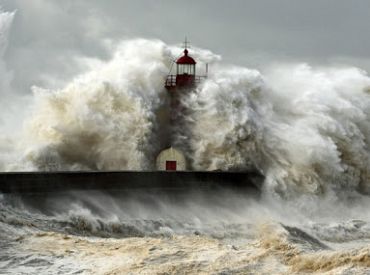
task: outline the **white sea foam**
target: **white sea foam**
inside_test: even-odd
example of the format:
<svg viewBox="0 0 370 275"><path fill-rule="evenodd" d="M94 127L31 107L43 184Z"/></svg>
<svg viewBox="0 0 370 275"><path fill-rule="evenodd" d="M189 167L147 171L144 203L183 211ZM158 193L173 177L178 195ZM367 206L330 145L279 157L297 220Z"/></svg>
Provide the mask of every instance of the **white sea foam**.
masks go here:
<svg viewBox="0 0 370 275"><path fill-rule="evenodd" d="M262 170L266 176L266 187L286 195L287 190L303 193L321 193L326 191L330 185L336 189L349 188L358 188L367 189L369 182L369 150L370 128L368 123L370 116L370 79L365 71L355 68L313 68L306 64L275 66L262 75L256 71L243 68L234 68L217 71L185 102L194 111L188 120L190 131L189 137L191 145L194 169L214 170L245 169L256 167Z"/></svg>
<svg viewBox="0 0 370 275"><path fill-rule="evenodd" d="M220 57L207 50L192 47L190 54L196 58L199 73L207 62L212 63L208 79L182 99L188 111L177 132L177 145L184 149L192 168L196 170L260 170L266 177L262 198L257 201L241 193L225 192L194 193L176 200L172 197L137 194L133 196L110 195L85 192L47 198L30 203L14 196L0 195L0 272L12 273L69 272L106 273L150 272L227 273L252 272L269 273L316 272L365 274L370 266L369 255L370 218L368 198L356 192L369 189L370 79L367 73L357 68L328 68L312 67L307 64L288 64L271 67L262 73L255 70L222 64ZM165 126L162 112L168 98L163 84L174 57L180 53L181 49L156 40L139 39L120 42L113 51L111 60L95 62L89 71L78 76L65 86L55 90L33 86L33 95L25 101L12 93L12 75L3 59L14 14L0 11L0 170L10 171L31 170L71 170L152 169L157 152L162 148L160 131ZM23 110L32 107L32 114L25 116ZM21 133L13 130L24 127Z"/></svg>
<svg viewBox="0 0 370 275"><path fill-rule="evenodd" d="M216 64L211 75L199 88L183 99L188 111L182 139L190 146L186 153L191 160L191 166L196 170L237 170L260 169L266 176L266 188L287 195L287 190L308 193L324 193L330 185L337 189L348 188L367 188L369 180L369 148L370 128L368 124L370 104L370 79L365 72L355 68L313 68L306 64L288 65L271 68L263 75L257 71L238 67L222 67ZM141 169L151 169L160 144L156 137L161 128L158 111L165 103L167 95L163 87L163 82L169 68L171 49L161 42L141 39L123 42L118 46L112 59L95 67L92 71L78 77L61 90L48 90L34 87L33 115L26 120L24 135L18 151L22 157L8 166L6 170Z"/></svg>
<svg viewBox="0 0 370 275"><path fill-rule="evenodd" d="M182 99L188 110L184 125L179 125L179 146L184 148L194 170L243 170L258 169L266 176L265 189L286 197L296 193L321 194L331 190L367 190L369 185L370 93L370 80L367 73L357 68L313 68L306 64L278 65L265 70L263 74L255 70L221 64L220 57L207 50L195 48L189 53L197 58L198 66L203 67L205 62L212 62L211 73L206 81ZM90 71L78 76L63 88L56 91L33 86L32 113L23 123L10 123L24 126L22 137L6 134L4 129L1 139L1 169L6 171L33 170L72 170L153 169L156 155L162 146L159 133L164 126L161 111L169 97L162 85L174 57L182 50L155 40L135 39L121 42L115 48L110 61L95 62ZM3 55L7 44L7 34L15 13L1 13L1 55ZM5 63L1 58L0 68L3 72L1 82L1 95L11 90L11 74L7 73ZM13 121L5 110L2 114L2 120ZM17 104L15 99L6 103L10 106Z"/></svg>

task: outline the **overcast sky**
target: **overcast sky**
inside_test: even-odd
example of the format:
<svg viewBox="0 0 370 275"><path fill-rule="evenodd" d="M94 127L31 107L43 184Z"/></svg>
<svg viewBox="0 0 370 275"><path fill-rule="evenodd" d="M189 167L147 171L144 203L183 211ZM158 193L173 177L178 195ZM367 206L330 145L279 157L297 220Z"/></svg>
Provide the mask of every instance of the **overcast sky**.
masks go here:
<svg viewBox="0 0 370 275"><path fill-rule="evenodd" d="M53 85L46 80L54 79L56 86L83 70L76 61L76 57L109 58L109 54L103 44L108 41L115 42L123 39L140 37L160 39L169 44L181 43L186 34L192 43L199 47L206 48L222 56L225 62L259 69L272 63L285 62L307 62L314 65L352 65L370 71L370 0L364 0L227 0L193 0L189 1L163 0L41 0L0 0L0 5L4 11L17 11L11 32L9 46L6 57L9 69L14 70L16 86L21 92L31 84L42 85Z"/></svg>

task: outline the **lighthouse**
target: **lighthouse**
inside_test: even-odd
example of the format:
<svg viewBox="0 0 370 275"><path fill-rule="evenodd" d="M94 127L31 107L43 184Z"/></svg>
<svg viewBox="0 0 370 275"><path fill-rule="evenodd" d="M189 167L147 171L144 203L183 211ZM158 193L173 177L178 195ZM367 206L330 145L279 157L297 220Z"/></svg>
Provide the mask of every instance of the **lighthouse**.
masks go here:
<svg viewBox="0 0 370 275"><path fill-rule="evenodd" d="M176 67L176 74L174 75L170 73L167 77L165 83L165 87L170 94L178 94L182 89L182 92L193 89L196 85L200 83L207 75L201 76L196 74L196 61L189 54L188 46L189 42L185 38L184 46L183 55L175 61Z"/></svg>
<svg viewBox="0 0 370 275"><path fill-rule="evenodd" d="M182 55L176 60L171 68L171 70L165 81L165 87L169 96L168 115L169 113L169 127L170 129L168 137L167 148L160 153L157 158L156 165L158 170L176 171L177 170L186 170L190 167L186 164L186 159L181 151L174 142L175 131L179 131L183 130L184 120L187 111L185 107L182 103L182 97L186 96L189 92L194 91L198 84L208 76L204 75L202 76L196 74L196 66L197 62L195 60L189 53L189 43L185 37L184 48ZM172 68L175 67L175 74L171 74Z"/></svg>

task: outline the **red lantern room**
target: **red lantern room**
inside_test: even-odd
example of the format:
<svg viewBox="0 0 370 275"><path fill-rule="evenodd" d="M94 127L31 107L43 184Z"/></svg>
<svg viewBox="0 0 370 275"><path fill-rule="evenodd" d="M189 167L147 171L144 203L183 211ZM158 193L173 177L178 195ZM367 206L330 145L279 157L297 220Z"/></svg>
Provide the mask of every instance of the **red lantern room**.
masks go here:
<svg viewBox="0 0 370 275"><path fill-rule="evenodd" d="M196 63L194 59L188 55L188 50L185 48L183 56L179 58L176 62L176 86L185 87L190 86L190 87L194 85L195 79L195 75Z"/></svg>
<svg viewBox="0 0 370 275"><path fill-rule="evenodd" d="M169 74L166 80L165 86L167 90L172 91L177 88L184 89L188 88L192 88L201 81L201 80L207 76L196 76L196 61L189 55L188 46L188 42L185 38L183 55L176 60L176 75Z"/></svg>

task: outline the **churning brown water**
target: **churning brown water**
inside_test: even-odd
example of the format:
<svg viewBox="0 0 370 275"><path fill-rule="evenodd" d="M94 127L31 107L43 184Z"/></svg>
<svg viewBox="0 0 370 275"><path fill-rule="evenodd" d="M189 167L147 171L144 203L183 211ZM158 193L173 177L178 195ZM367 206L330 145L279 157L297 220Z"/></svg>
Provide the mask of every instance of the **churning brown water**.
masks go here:
<svg viewBox="0 0 370 275"><path fill-rule="evenodd" d="M130 195L83 192L43 198L24 198L0 194L0 273L9 274L254 274L326 274L370 274L370 200L366 194L369 190L370 141L370 80L367 73L357 68L313 68L306 64L274 66L264 73L241 67L220 65L220 57L206 50L194 48L191 52L200 67L206 62L211 63L212 72L203 84L182 99L189 112L176 137L176 143L186 154L194 170L259 169L266 177L260 198L252 198L249 194L226 192L193 193L178 200L163 195L143 194ZM158 41L142 39L125 41L118 44L110 61L95 63L89 72L79 76L58 91L33 87L33 97L19 99L9 93L11 75L7 71L3 59L8 33L14 14L0 12L0 96L8 100L1 101L0 166L1 171L48 170L72 170L153 169L155 153L162 149L160 132L166 119L161 116L167 97L163 82L170 66L170 58L181 50ZM10 105L14 109L32 106L28 116L19 126L20 132L9 131L8 126L14 124L7 110Z"/></svg>

